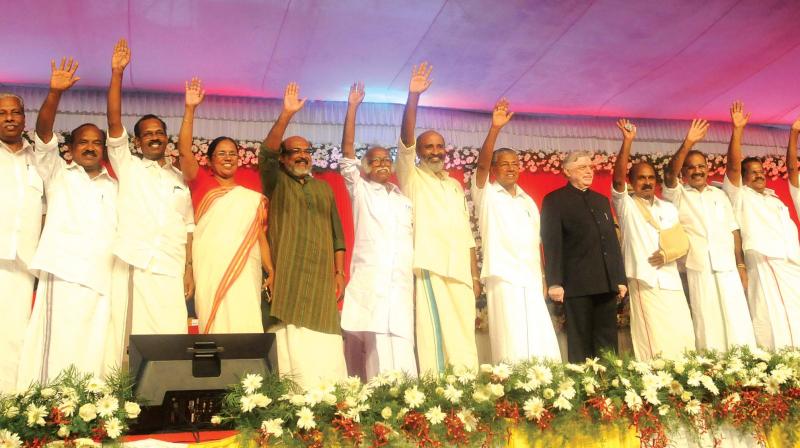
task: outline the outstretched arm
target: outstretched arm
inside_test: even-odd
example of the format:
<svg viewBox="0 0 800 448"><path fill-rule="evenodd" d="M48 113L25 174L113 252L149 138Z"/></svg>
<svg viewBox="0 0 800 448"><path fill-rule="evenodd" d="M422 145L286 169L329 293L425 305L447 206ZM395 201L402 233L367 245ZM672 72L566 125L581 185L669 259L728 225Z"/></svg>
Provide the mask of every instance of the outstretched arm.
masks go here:
<svg viewBox="0 0 800 448"><path fill-rule="evenodd" d="M800 134L800 117L792 125L790 132L789 143L788 143L786 160L789 183L796 188L798 187L798 137Z"/></svg>
<svg viewBox="0 0 800 448"><path fill-rule="evenodd" d="M743 158L741 148L741 143L744 130L751 113L744 114L743 103L740 101L735 101L730 108L731 121L733 128L727 154L726 170L725 175L732 184L737 187L741 185L741 162Z"/></svg>
<svg viewBox="0 0 800 448"><path fill-rule="evenodd" d="M262 143L265 148L273 152L279 152L281 142L286 129L294 114L298 112L304 106L306 99L299 99L299 87L296 82L292 82L287 85L285 90L283 108L279 116Z"/></svg>
<svg viewBox="0 0 800 448"><path fill-rule="evenodd" d="M497 138L501 130L510 120L513 116L514 112L508 112L509 103L506 98L502 98L496 104L493 111L491 126L482 146L479 155L475 176L475 185L479 188L483 188L487 181L491 165L492 157Z"/></svg>
<svg viewBox="0 0 800 448"><path fill-rule="evenodd" d="M130 60L130 50L128 46L127 41L123 38L116 43L112 57L112 75L108 92L107 114L108 124L108 136L111 138L117 138L122 136L123 131L121 106L122 84L124 71Z"/></svg>
<svg viewBox="0 0 800 448"><path fill-rule="evenodd" d="M412 69L412 75L409 86L409 91L407 101L404 110L401 129L401 140L406 147L413 145L415 140L416 113L420 95L431 85L432 81L430 78L433 66L424 61L419 67L415 66Z"/></svg>
<svg viewBox="0 0 800 448"><path fill-rule="evenodd" d="M203 101L205 92L202 85L202 81L195 76L191 81L185 82L185 111L180 130L178 144L180 168L186 181L189 182L195 179L199 169L199 165L192 151L193 126L194 114L196 109Z"/></svg>
<svg viewBox="0 0 800 448"><path fill-rule="evenodd" d="M613 189L617 192L622 193L625 189L627 169L630 157L630 153L633 141L636 135L636 126L631 123L626 119L619 119L616 124L620 130L623 138L620 150L614 166L612 182L613 182Z"/></svg>
<svg viewBox="0 0 800 448"><path fill-rule="evenodd" d="M43 142L48 142L52 139L54 123L58 106L62 93L72 87L80 78L75 76L79 63L71 58L62 58L59 66L57 66L55 60L51 60L51 70L50 89L38 113L36 125L36 133Z"/></svg>
<svg viewBox="0 0 800 448"><path fill-rule="evenodd" d="M355 159L354 139L356 111L363 100L365 95L364 86L363 82L359 82L351 85L348 97L348 105L344 124L342 140L342 149L344 158Z"/></svg>
<svg viewBox="0 0 800 448"><path fill-rule="evenodd" d="M664 177L665 185L669 188L673 188L677 186L682 167L689 150L699 141L704 138L709 127L709 123L705 120L699 119L694 119L681 146L673 156L669 164L665 170Z"/></svg>

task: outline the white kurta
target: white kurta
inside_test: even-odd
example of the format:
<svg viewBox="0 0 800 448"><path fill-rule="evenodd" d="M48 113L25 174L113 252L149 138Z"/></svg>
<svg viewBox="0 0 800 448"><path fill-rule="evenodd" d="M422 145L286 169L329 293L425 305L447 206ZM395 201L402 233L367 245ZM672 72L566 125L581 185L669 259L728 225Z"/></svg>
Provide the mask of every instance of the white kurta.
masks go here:
<svg viewBox="0 0 800 448"><path fill-rule="evenodd" d="M364 345L367 378L383 371L402 369L416 375L416 363L413 349L414 331L413 278L412 266L413 248L412 205L410 200L401 193L398 187L390 183L384 185L361 178L358 160L341 158L340 169L351 199L354 218L354 243L351 262L350 279L345 291L341 322L342 329L349 332L362 332L373 333L348 336L346 340L355 339Z"/></svg>
<svg viewBox="0 0 800 448"><path fill-rule="evenodd" d="M489 330L493 362L516 362L536 357L561 361L559 346L545 300L541 266L539 210L533 200L516 184L513 197L501 184L488 182L481 188L476 186L474 175L471 184L471 192L481 235L483 260L481 278L486 284Z"/></svg>
<svg viewBox="0 0 800 448"><path fill-rule="evenodd" d="M663 187L663 197L674 204L679 212L679 219L689 238L690 248L686 258L687 277L697 348L725 350L736 345L745 345L755 347L755 337L745 294L737 271L734 250L733 231L739 228L734 216L729 200L723 191L713 186L706 186L702 191L680 184L673 188Z"/></svg>
<svg viewBox="0 0 800 448"><path fill-rule="evenodd" d="M74 163L68 165L58 154L57 140L55 136L46 144L40 141L36 136L35 167L44 181L48 202L48 215L39 245L33 257L30 268L39 270L42 274L31 319L26 331L19 371L18 387L25 387L33 380L46 381L52 379L72 363L81 371L103 375L106 336L110 315L110 301L109 297L114 259L111 248L116 228L116 183L104 168L98 176L90 178L81 166Z"/></svg>
<svg viewBox="0 0 800 448"><path fill-rule="evenodd" d="M789 346L800 346L800 245L796 226L790 217L788 208L775 194L773 190L767 189L762 194L745 185L737 187L726 176L722 187L730 198L735 216L740 223L748 277L748 299L757 343L764 348L777 349Z"/></svg>
<svg viewBox="0 0 800 448"><path fill-rule="evenodd" d="M188 332L187 315L183 289L187 236L195 228L190 193L181 173L169 163L161 166L156 162L135 157L129 152L127 131L117 138L109 138L108 155L119 182L119 226L114 244L114 254L133 267L133 299L132 334L167 334Z"/></svg>
<svg viewBox="0 0 800 448"><path fill-rule="evenodd" d="M631 307L631 334L636 359L647 360L661 354L668 358L676 358L684 352L695 348L695 335L693 330L692 319L675 260L655 268L647 260L659 250L659 230L671 228L680 222L678 211L672 204L656 198L646 205L659 228L649 223L633 198L629 195L626 187L622 192L618 192L612 187L611 198L622 231L622 249L628 281Z"/></svg>

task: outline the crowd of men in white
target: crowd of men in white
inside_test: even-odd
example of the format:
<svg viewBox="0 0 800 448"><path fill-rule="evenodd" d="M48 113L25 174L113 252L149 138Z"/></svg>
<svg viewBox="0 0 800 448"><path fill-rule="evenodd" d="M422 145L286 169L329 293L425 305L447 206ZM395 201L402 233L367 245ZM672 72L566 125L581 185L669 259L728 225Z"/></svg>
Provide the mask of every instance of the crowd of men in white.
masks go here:
<svg viewBox="0 0 800 448"><path fill-rule="evenodd" d="M145 157L132 156L119 111L122 73L114 66L109 96L109 134L84 132L70 144L71 164L59 157L53 126L59 97L76 82L77 63L52 64L51 91L39 112L33 146L21 137L26 123L22 98L0 93L0 282L0 393L26 387L31 381L51 379L70 363L97 374L121 362L127 334L186 334L187 314L183 299L193 295L191 250L194 219L189 190L180 171L163 161L166 137L158 119L147 121L134 141ZM513 117L506 99L498 101L469 186L482 240L482 269L478 270L469 209L462 186L445 171L445 139L433 130L414 136L417 102L431 84L431 66L424 63L413 69L396 161L386 148L371 147L359 163L353 147L356 112L365 95L362 83L351 86L340 167L353 205L355 235L350 280L345 292L341 323L350 369L367 377L397 368L412 373L442 371L447 363L476 366L475 300L486 287L492 360L513 362L533 357L562 358L545 300L575 301L569 285L547 280L540 246L569 250L569 228L562 241L542 240L539 208L517 184L522 164L513 149L493 149L500 131ZM647 162L628 165L637 127L623 118L617 124L624 140L614 169L611 201L619 223L626 284L613 289L613 296L630 294L632 340L637 359L678 355L688 349L725 349L738 344L771 349L800 345L800 243L788 209L767 185L762 164L758 158L742 158L741 141L749 116L738 101L731 106L732 134L722 190L709 184L706 156L691 148L707 134L708 122L695 120L664 173L663 199L656 196L657 175ZM591 153L571 152L563 164L568 189L586 193L593 180ZM787 152L788 182L795 209L799 209L797 156L800 119L792 125ZM590 337L597 329L567 313L567 325ZM600 346L581 352L570 350L570 362L596 354ZM118 179L98 165L105 150ZM314 372L297 372L308 379L325 375L325 365ZM679 271L685 269L688 285L687 301ZM38 276L39 284L32 312L33 285ZM542 228L553 213L542 209ZM123 285L112 281L115 273L126 276ZM115 297L125 297L126 304L114 303ZM399 186L389 182L395 172Z"/></svg>

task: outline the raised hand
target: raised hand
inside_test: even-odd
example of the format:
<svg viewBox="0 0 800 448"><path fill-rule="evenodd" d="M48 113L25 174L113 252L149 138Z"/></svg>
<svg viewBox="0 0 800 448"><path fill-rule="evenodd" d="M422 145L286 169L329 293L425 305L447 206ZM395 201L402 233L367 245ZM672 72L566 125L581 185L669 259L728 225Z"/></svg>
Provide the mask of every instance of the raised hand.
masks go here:
<svg viewBox="0 0 800 448"><path fill-rule="evenodd" d="M501 98L496 104L493 111L492 120L492 127L498 128L502 128L504 126L510 121L514 114L514 112L509 112L509 101L505 98Z"/></svg>
<svg viewBox="0 0 800 448"><path fill-rule="evenodd" d="M687 134L685 139L687 143L692 144L692 145L701 140L705 137L710 125L706 120L698 119L694 119Z"/></svg>
<svg viewBox="0 0 800 448"><path fill-rule="evenodd" d="M116 43L112 57L112 71L123 71L126 67L130 61L130 50L127 43L126 39L122 38Z"/></svg>
<svg viewBox="0 0 800 448"><path fill-rule="evenodd" d="M795 132L800 132L800 117L799 117L792 123L791 130Z"/></svg>
<svg viewBox="0 0 800 448"><path fill-rule="evenodd" d="M68 58L62 57L59 67L57 66L55 60L51 60L51 72L50 89L55 91L62 92L72 87L81 78L75 76L75 73L78 68L78 61L74 61L73 58Z"/></svg>
<svg viewBox="0 0 800 448"><path fill-rule="evenodd" d="M348 97L348 105L357 107L363 100L365 96L364 83L360 81L351 85Z"/></svg>
<svg viewBox="0 0 800 448"><path fill-rule="evenodd" d="M202 103L204 99L205 92L202 85L202 81L198 77L194 77L189 81L185 82L185 105L191 107L195 107Z"/></svg>
<svg viewBox="0 0 800 448"><path fill-rule="evenodd" d="M293 114L300 110L304 106L306 99L299 99L299 85L295 82L290 82L287 86L285 90L284 97L284 111L288 112Z"/></svg>
<svg viewBox="0 0 800 448"><path fill-rule="evenodd" d="M616 125L620 130L623 136L623 139L630 141L634 140L637 132L636 126L627 119L619 119L616 123Z"/></svg>
<svg viewBox="0 0 800 448"><path fill-rule="evenodd" d="M420 94L427 90L433 81L430 77L433 67L426 62L422 62L419 66L413 66L411 79L409 85L409 93Z"/></svg>
<svg viewBox="0 0 800 448"><path fill-rule="evenodd" d="M745 127L751 115L750 113L745 113L743 107L743 102L739 101L734 101L730 108L731 121L735 129L741 129Z"/></svg>

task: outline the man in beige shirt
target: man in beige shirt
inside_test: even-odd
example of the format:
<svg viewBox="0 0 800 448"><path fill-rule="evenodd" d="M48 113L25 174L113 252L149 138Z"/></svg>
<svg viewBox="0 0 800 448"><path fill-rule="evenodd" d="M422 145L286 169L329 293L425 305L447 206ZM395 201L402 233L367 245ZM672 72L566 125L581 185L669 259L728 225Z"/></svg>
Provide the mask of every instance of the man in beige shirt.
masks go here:
<svg viewBox="0 0 800 448"><path fill-rule="evenodd" d="M469 223L469 213L462 186L444 170L446 151L443 136L429 129L414 139L417 106L420 96L431 84L430 76L432 67L424 63L413 69L408 98L404 112L396 166L396 171L401 191L412 200L415 225L413 268L416 279L416 330L419 371L442 373L447 363L472 367L478 364L474 330L475 312L474 300L481 292L474 249L475 243ZM419 166L414 163L417 155L420 160Z"/></svg>

